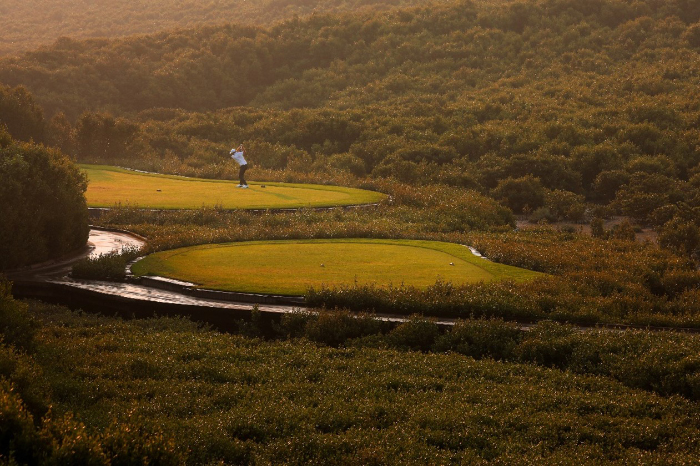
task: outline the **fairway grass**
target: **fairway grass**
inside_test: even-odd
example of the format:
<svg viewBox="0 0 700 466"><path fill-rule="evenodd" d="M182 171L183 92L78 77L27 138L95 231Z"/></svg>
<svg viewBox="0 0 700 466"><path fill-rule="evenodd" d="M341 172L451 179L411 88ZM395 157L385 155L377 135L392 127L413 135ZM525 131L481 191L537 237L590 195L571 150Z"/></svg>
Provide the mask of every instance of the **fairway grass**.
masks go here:
<svg viewBox="0 0 700 466"><path fill-rule="evenodd" d="M158 209L194 209L204 207L219 207L225 209L263 209L342 206L369 204L378 202L385 198L384 194L366 190L334 186L280 183L276 182L251 182L248 189L237 188L237 182L225 180L209 180L138 172L109 166L89 165L80 165L81 169L87 174L89 183L86 194L88 207L113 207L117 205L128 205L132 207Z"/></svg>
<svg viewBox="0 0 700 466"><path fill-rule="evenodd" d="M403 285L425 288L439 280L459 284L498 280L524 281L541 274L527 270L495 263L473 255L467 247L458 244L430 241L355 239L334 239L330 240L258 241L197 246L154 253L134 264L132 271L137 276L154 275L192 282L203 288L239 292L290 295L304 295L310 287L374 284L378 286Z"/></svg>

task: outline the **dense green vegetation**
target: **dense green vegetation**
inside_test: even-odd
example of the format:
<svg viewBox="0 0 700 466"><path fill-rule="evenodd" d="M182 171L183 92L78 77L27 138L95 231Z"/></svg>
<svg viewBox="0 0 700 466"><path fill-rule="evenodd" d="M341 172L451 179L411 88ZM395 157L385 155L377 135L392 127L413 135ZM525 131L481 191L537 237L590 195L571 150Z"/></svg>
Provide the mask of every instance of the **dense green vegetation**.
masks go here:
<svg viewBox="0 0 700 466"><path fill-rule="evenodd" d="M687 2L601 0L588 2L530 0L505 4L456 2L376 15L354 14L296 19L268 28L251 27L241 36L228 25L114 41L62 43L47 52L0 61L0 75L7 83L28 85L49 116L56 110L66 111L43 123L48 139L85 161L106 161L154 171L217 178L235 178L235 169L225 154L234 142L247 141L254 162L253 179L328 183L369 188L389 194L392 200L369 212L306 212L259 216L208 209L190 213L150 214L123 208L104 218L104 223L133 229L149 237L151 251L215 242L268 239L362 237L432 239L474 245L493 260L549 273L552 277L533 287L471 289L447 292L437 283L434 296L403 289L314 290L314 302L358 309L479 315L586 322L618 322L698 326L697 275L694 265L700 243L698 121L698 9ZM513 217L494 201L535 221L592 220L594 239L559 232L501 233L514 225ZM606 232L597 218L617 213L657 227L662 248L632 243L634 232L629 226ZM6 88L5 102L27 101L26 106L8 105L10 115L33 115L34 104L22 88Z"/></svg>
<svg viewBox="0 0 700 466"><path fill-rule="evenodd" d="M120 281L125 279L127 274L127 265L142 255L141 250L137 248L129 247L123 247L122 249L93 257L89 256L81 259L75 262L72 267L71 276L75 278Z"/></svg>
<svg viewBox="0 0 700 466"><path fill-rule="evenodd" d="M32 95L23 87L10 88L0 84L0 125L14 139L27 142L31 140L40 143L47 142L47 127L42 109L36 104Z"/></svg>
<svg viewBox="0 0 700 466"><path fill-rule="evenodd" d="M291 212L265 212L227 211L215 208L205 208L189 211L170 211L150 212L127 206L112 209L100 218L100 224L122 228L139 233L149 239L147 247L149 252L193 245L231 241L271 239L340 238L373 237L378 238L434 239L458 242L458 233L470 230L510 230L516 225L511 212L493 200L475 192L442 186L428 186L414 187L400 183L382 181L362 186L391 194L391 201L383 202L375 208L324 211L309 209L301 209Z"/></svg>
<svg viewBox="0 0 700 466"><path fill-rule="evenodd" d="M282 19L324 12L367 10L381 10L415 4L419 2L408 0L328 0L320 1L298 0L223 0L215 2L187 2L168 0L152 0L148 2L136 2L125 0L79 2L68 0L7 0L0 5L0 55L24 51L67 38L116 37L205 24L217 24L232 22L240 25L273 23Z"/></svg>
<svg viewBox="0 0 700 466"><path fill-rule="evenodd" d="M280 214L256 214L205 209L189 212L161 212L156 214L128 208L117 209L103 216L100 222L111 226L134 231L149 238L148 252L201 244L268 239L340 238L357 237L428 239L470 245L497 262L546 273L548 277L524 284L506 282L462 286L441 282L425 290L399 286L384 288L369 286L310 289L306 295L310 303L331 308L338 306L355 310L467 318L471 316L497 317L529 321L543 319L582 323L620 323L700 327L700 310L697 297L700 274L694 262L651 243L640 243L631 238L596 238L574 232L545 227L508 233L509 224L480 222L472 229L464 227L473 215L491 212L492 205L474 196L464 203L448 203L449 196L455 194L430 187L408 190L397 184L386 184L398 195L394 203L370 210L343 212L321 212L303 211ZM469 206L471 212L461 217L454 217Z"/></svg>
<svg viewBox="0 0 700 466"><path fill-rule="evenodd" d="M158 464L196 464L268 462L294 464L388 464L462 462L576 461L583 464L615 461L678 464L693 462L698 436L697 367L698 336L639 332L582 334L566 327L544 323L528 333L499 321L466 321L443 335L428 321L417 319L392 329L365 317L355 318L346 314L292 315L280 322L272 340L216 333L180 319L129 321L75 314L57 307L13 301L5 290L0 297L0 325L10 313L33 323L26 351L7 343L0 348L2 386L0 459L25 463L69 461L94 464L139 464L147 459ZM250 335L261 330L254 322L241 325L241 332Z"/></svg>
<svg viewBox="0 0 700 466"><path fill-rule="evenodd" d="M34 144L14 141L0 125L0 205L2 209L0 225L0 270L37 263L75 250L85 245L88 237L87 209L84 194L87 184L85 177L74 164L57 150Z"/></svg>
<svg viewBox="0 0 700 466"><path fill-rule="evenodd" d="M378 14L319 15L283 22L273 27L207 27L113 41L64 41L51 48L0 61L0 82L28 87L44 110L64 150L86 161L116 162L153 171L220 178L230 176L232 169L225 155L232 144L246 140L257 167L251 178L350 184L355 177L393 177L409 183L440 183L476 189L535 221L576 220L619 213L659 227L664 245L691 256L699 245L698 151L700 11L690 1L562 0L525 0L513 2L453 2Z"/></svg>
<svg viewBox="0 0 700 466"><path fill-rule="evenodd" d="M0 61L0 122L18 143L2 135L2 149L58 154L28 141L55 146L76 159L181 175L223 179L236 178L227 150L243 140L255 165L248 177L255 180L332 184L372 189L391 196L373 210L255 213L206 208L185 212L148 212L124 206L104 215L99 223L131 230L149 237L148 252L229 241L336 238L391 238L437 240L474 246L492 260L548 274L526 285L508 282L466 285L438 282L427 289L363 286L309 289L307 298L320 313L296 313L272 324L256 313L232 335L213 332L184 320L123 321L71 313L61 308L13 300L5 283L0 289L0 462L127 464L149 461L166 464L275 463L315 464L602 462L688 464L697 460L700 338L693 334L587 331L542 321L524 333L511 320L641 324L699 327L700 163L700 3L685 0L520 0L483 2L453 1L378 14L357 13L294 18L272 26L207 26L111 41L62 39L52 46ZM459 317L461 321L449 332L420 316L395 327L361 314L370 311ZM564 220L591 222L592 237L554 228L514 231L514 213L542 223ZM606 231L601 218L616 214L657 228L660 245L636 242L633 225ZM103 272L123 258L111 257L83 265L87 274ZM251 19L263 2L250 2ZM330 9L356 5L328 2Z"/></svg>
<svg viewBox="0 0 700 466"><path fill-rule="evenodd" d="M181 464L182 456L175 450L175 442L171 439L166 439L157 431L149 430L148 426L115 422L101 428L99 432L79 420L70 409L53 410L54 394L59 385L52 384L39 357L44 351L52 352L39 335L43 328L25 303L14 300L10 294L10 283L0 279L0 463L24 465L49 464L119 464L124 465L143 464L150 459L151 464ZM51 312L45 305L40 307L45 310Z"/></svg>

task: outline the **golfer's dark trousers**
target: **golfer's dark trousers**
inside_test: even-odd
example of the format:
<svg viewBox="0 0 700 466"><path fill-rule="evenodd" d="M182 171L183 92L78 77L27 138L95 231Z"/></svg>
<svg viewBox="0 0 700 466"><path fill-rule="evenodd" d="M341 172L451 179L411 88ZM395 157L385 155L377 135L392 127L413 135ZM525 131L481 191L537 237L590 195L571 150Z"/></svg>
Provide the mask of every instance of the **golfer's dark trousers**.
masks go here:
<svg viewBox="0 0 700 466"><path fill-rule="evenodd" d="M243 185L247 185L247 183L244 177L245 173L246 169L247 171L248 165L246 164L244 164L240 166L239 172L239 176L240 184Z"/></svg>

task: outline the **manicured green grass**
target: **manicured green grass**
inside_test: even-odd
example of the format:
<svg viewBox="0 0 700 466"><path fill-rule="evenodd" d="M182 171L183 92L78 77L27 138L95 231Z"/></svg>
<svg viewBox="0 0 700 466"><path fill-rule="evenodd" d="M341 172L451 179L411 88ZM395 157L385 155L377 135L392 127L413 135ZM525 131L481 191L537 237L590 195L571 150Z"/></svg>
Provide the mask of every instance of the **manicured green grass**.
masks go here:
<svg viewBox="0 0 700 466"><path fill-rule="evenodd" d="M343 206L376 203L385 198L385 194L365 190L335 186L295 184L272 182L249 182L249 189L237 188L237 182L225 180L209 180L166 175L141 173L110 166L81 165L81 169L88 175L89 183L86 195L89 207L110 207L120 204L145 208L166 209L191 209L218 206L225 209L254 209Z"/></svg>
<svg viewBox="0 0 700 466"><path fill-rule="evenodd" d="M430 241L355 239L259 241L197 246L154 253L134 265L133 272L139 276L149 274L189 281L206 288L231 291L297 295L302 295L311 287L348 285L354 283L398 286L403 284L424 288L440 280L457 284L508 279L522 282L539 274L526 270L494 263L474 256L468 248L458 244Z"/></svg>

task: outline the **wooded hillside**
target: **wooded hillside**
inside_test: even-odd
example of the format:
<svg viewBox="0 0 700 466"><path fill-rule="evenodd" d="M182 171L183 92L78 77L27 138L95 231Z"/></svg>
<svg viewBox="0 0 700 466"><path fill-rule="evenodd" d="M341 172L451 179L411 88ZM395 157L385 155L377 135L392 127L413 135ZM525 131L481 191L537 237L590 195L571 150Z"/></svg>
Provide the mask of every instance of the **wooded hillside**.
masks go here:
<svg viewBox="0 0 700 466"><path fill-rule="evenodd" d="M231 22L239 24L268 24L297 15L304 16L314 13L366 10L381 10L420 3L415 0L239 0L192 1L156 0L134 2L129 0L94 0L90 1L60 0L5 0L0 5L0 55L13 54L50 44L60 37L84 38L105 37L121 37L136 34L145 34L163 30L210 24L221 24Z"/></svg>
<svg viewBox="0 0 700 466"><path fill-rule="evenodd" d="M317 180L348 172L354 176L393 177L408 183L441 183L476 189L537 220L583 220L588 215L619 213L659 226L669 224L676 232L688 227L690 243L700 243L700 198L696 195L700 180L700 4L685 0L656 1L600 0L523 0L512 2L451 2L376 14L315 15L306 19L293 19L269 28L226 25L168 32L119 40L61 41L54 46L0 61L0 83L27 86L48 115L65 112L51 127L68 130L61 146L83 160L114 162L165 172L214 177L223 177L229 146L237 141L248 141L259 168L309 173Z"/></svg>
<svg viewBox="0 0 700 466"><path fill-rule="evenodd" d="M474 115L480 120L499 116L499 109L516 101L511 112L529 104L543 104L553 100L572 108L593 107L619 108L620 102L607 100L618 96L626 103L630 94L658 97L678 95L689 101L686 88L696 88L697 54L700 43L699 6L685 0L629 2L625 0L603 0L591 2L527 0L492 4L462 2L411 9L381 15L315 16L307 20L291 20L269 29L228 25L166 32L114 41L99 40L84 42L65 39L50 47L0 62L0 83L27 86L50 113L61 110L73 117L88 109L106 109L119 113L155 107L172 107L202 111L241 105L291 107L345 106L401 100L409 96L443 96L437 103L451 102L461 107L481 109ZM470 103L482 91L489 91L490 107L485 109Z"/></svg>

